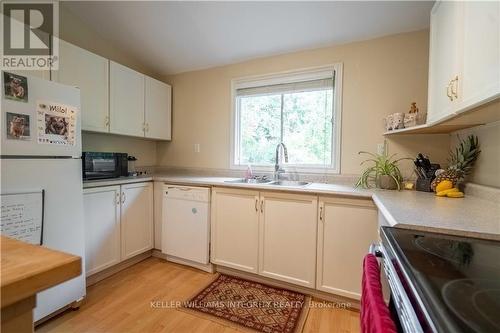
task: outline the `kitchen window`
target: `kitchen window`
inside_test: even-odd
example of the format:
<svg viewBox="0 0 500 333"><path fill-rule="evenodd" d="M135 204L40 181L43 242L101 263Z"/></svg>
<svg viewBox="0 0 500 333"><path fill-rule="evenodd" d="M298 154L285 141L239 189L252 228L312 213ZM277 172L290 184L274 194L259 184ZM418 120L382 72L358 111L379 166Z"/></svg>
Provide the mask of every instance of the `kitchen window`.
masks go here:
<svg viewBox="0 0 500 333"><path fill-rule="evenodd" d="M292 166L294 171L338 173L340 168L340 131L341 63L326 68L247 79L233 80L233 100L234 104L231 153L231 168L244 169L248 165L263 171L274 170L276 146L282 141L288 149L288 161L284 168Z"/></svg>

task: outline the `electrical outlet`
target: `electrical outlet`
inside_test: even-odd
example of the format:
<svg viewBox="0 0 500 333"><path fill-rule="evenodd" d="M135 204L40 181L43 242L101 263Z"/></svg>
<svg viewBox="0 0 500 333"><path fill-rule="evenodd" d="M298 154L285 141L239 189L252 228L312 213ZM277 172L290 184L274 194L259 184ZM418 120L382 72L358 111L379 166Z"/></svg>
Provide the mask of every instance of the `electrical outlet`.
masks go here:
<svg viewBox="0 0 500 333"><path fill-rule="evenodd" d="M196 153L200 153L200 145L201 144L197 143L195 144L194 145L194 152Z"/></svg>
<svg viewBox="0 0 500 333"><path fill-rule="evenodd" d="M377 154L380 155L384 155L385 153L386 148L385 143L378 143L377 146Z"/></svg>

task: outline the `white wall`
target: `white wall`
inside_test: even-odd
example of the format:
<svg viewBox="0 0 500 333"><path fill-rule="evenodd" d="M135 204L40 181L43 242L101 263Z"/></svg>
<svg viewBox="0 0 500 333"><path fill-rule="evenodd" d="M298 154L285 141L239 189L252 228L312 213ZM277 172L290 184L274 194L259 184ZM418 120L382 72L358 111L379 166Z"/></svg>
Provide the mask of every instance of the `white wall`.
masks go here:
<svg viewBox="0 0 500 333"><path fill-rule="evenodd" d="M63 0L59 7L59 34L60 38L66 41L97 54L122 64L147 75L160 79L158 74L148 65L131 56L126 50L121 49L108 40L102 38L99 32L99 27L91 27L86 24L77 16L67 9Z"/></svg>
<svg viewBox="0 0 500 333"><path fill-rule="evenodd" d="M471 175L469 176L468 181L479 184L500 188L500 121L456 132L451 135L450 149L454 149L459 143L459 135L462 139L471 134L479 136L478 137L481 152L474 169Z"/></svg>
<svg viewBox="0 0 500 333"><path fill-rule="evenodd" d="M86 25L76 16L71 12L61 2L60 11L60 38L80 47L127 66L147 75L158 78L156 73L143 63L129 56L125 51L118 48L109 41L102 38L95 29ZM136 166L152 166L156 165L156 141L141 139L113 135L82 132L82 138L83 150L88 151L111 152L125 152L138 158Z"/></svg>
<svg viewBox="0 0 500 333"><path fill-rule="evenodd" d="M83 135L82 145L83 151L112 152L120 152L127 153L137 158L136 166L154 166L157 164L156 143L153 141L144 139L127 137L108 134L90 133L84 132Z"/></svg>
<svg viewBox="0 0 500 333"><path fill-rule="evenodd" d="M359 174L362 168L359 163L365 158L356 154L361 150L376 152L377 143L382 143L384 128L383 118L389 113L409 111L410 102L415 102L422 110L426 110L427 100L428 60L429 32L427 30L401 34L360 42L263 58L215 68L178 74L165 78L173 87L173 142L158 143L158 163L163 166L227 169L230 163L231 80L237 78L332 64L341 61L344 67L343 78L342 139L341 174ZM429 136L409 136L396 136L388 138L389 152L397 152L400 157L413 157L419 152L429 154L432 160L444 164L449 146L449 135ZM196 143L201 144L201 153L195 153L192 146ZM405 162L406 175L413 169L411 162Z"/></svg>

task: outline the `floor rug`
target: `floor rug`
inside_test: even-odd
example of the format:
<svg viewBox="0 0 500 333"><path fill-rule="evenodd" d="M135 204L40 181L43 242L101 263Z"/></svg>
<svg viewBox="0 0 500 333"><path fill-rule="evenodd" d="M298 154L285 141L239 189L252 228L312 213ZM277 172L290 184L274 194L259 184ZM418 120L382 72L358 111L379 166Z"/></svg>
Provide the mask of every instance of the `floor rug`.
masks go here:
<svg viewBox="0 0 500 333"><path fill-rule="evenodd" d="M185 303L183 310L234 328L267 333L298 333L302 331L309 308L310 297L303 294L284 289L277 288L222 274L218 274L213 281Z"/></svg>

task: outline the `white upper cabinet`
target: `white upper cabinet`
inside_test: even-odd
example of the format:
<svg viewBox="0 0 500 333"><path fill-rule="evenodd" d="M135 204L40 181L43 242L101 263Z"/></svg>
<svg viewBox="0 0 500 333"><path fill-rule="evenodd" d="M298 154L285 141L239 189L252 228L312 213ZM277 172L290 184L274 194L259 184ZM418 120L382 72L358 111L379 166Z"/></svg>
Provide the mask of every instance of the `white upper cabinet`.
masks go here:
<svg viewBox="0 0 500 333"><path fill-rule="evenodd" d="M463 69L462 108L470 107L500 96L500 1L494 1L489 2L485 1L476 2L472 1L467 1L462 4L464 7L463 26L464 30L463 55Z"/></svg>
<svg viewBox="0 0 500 333"><path fill-rule="evenodd" d="M80 88L81 95L82 130L98 132L109 132L109 61L107 59L71 44L61 40L59 42L59 65L58 70L52 71L52 79L55 81Z"/></svg>
<svg viewBox="0 0 500 333"><path fill-rule="evenodd" d="M500 96L500 3L496 1L489 2L483 1L439 1L434 5L431 15L429 79L428 123L444 120L457 114L483 104Z"/></svg>
<svg viewBox="0 0 500 333"><path fill-rule="evenodd" d="M453 113L454 109L453 101L457 98L452 94L452 89L457 87L454 83L456 79L461 80L459 76L460 69L459 58L457 54L460 48L460 35L458 23L462 14L462 3L453 1L443 1L437 3L433 8L431 15L429 68L428 103L428 122L433 122Z"/></svg>
<svg viewBox="0 0 500 333"><path fill-rule="evenodd" d="M87 131L117 134L159 140L171 140L172 90L171 86L129 68L59 39L59 58L58 69L43 71L11 71L20 75L35 76L80 88L81 96L82 130Z"/></svg>
<svg viewBox="0 0 500 333"><path fill-rule="evenodd" d="M109 87L110 93L110 132L116 134L144 137L144 80L144 75L120 64L110 61L110 83Z"/></svg>
<svg viewBox="0 0 500 333"><path fill-rule="evenodd" d="M171 140L171 86L162 82L146 76L145 79L145 137L154 139Z"/></svg>

